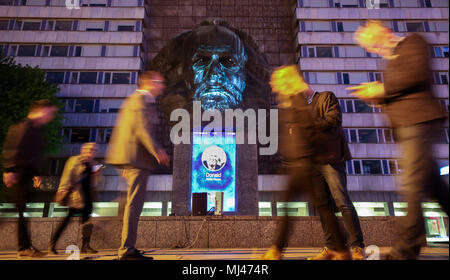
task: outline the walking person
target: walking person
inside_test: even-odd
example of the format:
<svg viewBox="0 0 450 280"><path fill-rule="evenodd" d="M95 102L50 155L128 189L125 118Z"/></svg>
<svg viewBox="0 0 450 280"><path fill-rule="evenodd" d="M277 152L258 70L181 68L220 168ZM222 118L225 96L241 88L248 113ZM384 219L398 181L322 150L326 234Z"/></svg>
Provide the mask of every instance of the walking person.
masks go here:
<svg viewBox="0 0 450 280"><path fill-rule="evenodd" d="M329 254L329 260L350 260L351 256L340 231L338 221L335 215L326 185L319 182L319 174L313 160L316 154L316 145L315 141L317 134L311 111L304 94L308 87L298 71L296 65L278 68L272 75L271 83L272 91L278 93L280 113L279 132L280 154L283 166L289 171L290 177L287 191L285 191L283 201L287 202L291 201L295 195L306 193L312 198L313 203L320 215L322 223L326 223L329 234L328 242L334 249L333 254ZM278 260L282 258L282 252L288 238L290 224L286 210L286 214L279 225L277 237L274 245L263 255L262 259L269 260Z"/></svg>
<svg viewBox="0 0 450 280"><path fill-rule="evenodd" d="M353 95L366 102L379 104L387 114L403 153L402 168L402 191L407 203L407 215L400 218L398 239L387 257L389 259L416 259L425 240L425 224L421 207L421 202L427 197L438 201L442 208L448 215L449 197L448 185L441 179L438 167L433 156L432 145L443 122L447 118L440 105L434 97L432 91L430 74L431 73L427 42L421 35L414 33L405 37L396 36L392 31L377 21L369 21L364 27L360 27L355 34L356 41L368 51L382 56L387 62L383 75L384 83L379 82L367 83L347 89L354 90Z"/></svg>
<svg viewBox="0 0 450 280"><path fill-rule="evenodd" d="M82 240L82 244L80 252L86 254L94 254L98 252L91 247L90 243L93 227L93 223L88 223L93 209L93 192L97 177L101 169L93 170L99 165L95 165L94 159L98 149L95 143L90 142L82 144L80 155L70 157L66 162L57 192L56 201L63 205L66 205L70 208L68 214L61 224L57 228L51 239L48 249L49 254L54 255L58 254L55 248L55 245L66 228L71 218L76 215L81 215Z"/></svg>
<svg viewBox="0 0 450 280"><path fill-rule="evenodd" d="M41 179L38 177L43 158L45 145L45 141L43 132L44 126L50 122L55 118L58 108L48 100L40 100L33 103L25 120L15 125L11 126L7 134L2 153L4 171L3 180L6 186L12 190L19 214L18 223L18 257L43 257L45 254L33 247L30 237L27 219L23 218L26 207L26 202L29 202L34 187L39 187Z"/></svg>
<svg viewBox="0 0 450 280"><path fill-rule="evenodd" d="M139 218L144 204L148 177L158 164L169 165L169 157L156 141L154 135L153 129L158 120L156 112L155 99L163 93L164 87L164 78L160 73L149 71L141 74L139 78L139 89L125 100L123 105L119 112L118 119L115 127L113 131L107 153L106 162L119 168L123 169L123 174L127 182L127 200L124 213L121 245L118 251L119 260L149 260L153 258L145 257L142 252L136 249L135 245L137 237L137 230Z"/></svg>
<svg viewBox="0 0 450 280"><path fill-rule="evenodd" d="M324 196L328 193L337 209L342 215L345 227L349 234L348 246L349 245L353 260L361 260L365 259L363 236L358 215L348 193L347 188L346 161L351 159L351 155L342 125L342 112L338 100L332 91L316 92L309 86L304 92L311 110L316 133L315 138L315 143L316 151L314 158L319 184L323 184ZM311 260L326 260L332 258L336 251L332 244L332 232L328 227L328 223L322 221L323 232L325 236L326 244L321 253L315 257L308 258Z"/></svg>

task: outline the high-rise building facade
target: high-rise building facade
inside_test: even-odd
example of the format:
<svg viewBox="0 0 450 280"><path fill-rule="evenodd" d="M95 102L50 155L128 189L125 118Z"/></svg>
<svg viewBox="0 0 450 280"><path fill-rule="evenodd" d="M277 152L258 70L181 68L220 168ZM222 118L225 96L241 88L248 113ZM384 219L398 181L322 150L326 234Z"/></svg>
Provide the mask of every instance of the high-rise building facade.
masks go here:
<svg viewBox="0 0 450 280"><path fill-rule="evenodd" d="M353 157L347 164L348 189L361 216L385 216L404 215L405 206L396 192L401 167L399 163L400 152L394 141L394 135L380 108L371 107L349 95L346 87L376 80L383 81L382 69L385 62L380 57L366 52L355 43L353 32L368 19L380 20L401 36L417 31L428 39L432 64L433 90L442 105L448 113L448 83L449 49L448 0L269 0L81 0L80 9L67 9L65 0L0 0L0 46L4 53L15 57L17 62L45 69L47 80L57 83L61 89L58 95L66 105L63 134L65 143L62 153L47 162L47 175L56 181L68 156L78 153L82 142L94 141L100 144L99 160L102 160L117 113L123 99L135 90L139 71L149 68L152 59L171 38L184 31L189 30L206 18L220 18L250 35L267 58L271 67L296 63L306 79L316 91L332 90L339 99L343 114L343 124ZM261 158L258 182L260 215L281 215L283 206L278 195L286 183L286 176L276 173L272 159ZM168 171L150 176L144 215L168 215L170 211L172 175ZM107 168L100 190L100 200L104 204L97 204L97 215L114 215L123 204L115 201L127 188L114 169ZM428 218L430 236L440 236L444 222L442 212L432 203L427 203L424 210ZM449 131L447 122L436 145L436 153L440 167L448 166ZM313 211L305 200L299 197L297 202L289 203L290 215L312 215ZM58 215L55 206L46 204L44 215ZM412 114L421 108L412 108Z"/></svg>

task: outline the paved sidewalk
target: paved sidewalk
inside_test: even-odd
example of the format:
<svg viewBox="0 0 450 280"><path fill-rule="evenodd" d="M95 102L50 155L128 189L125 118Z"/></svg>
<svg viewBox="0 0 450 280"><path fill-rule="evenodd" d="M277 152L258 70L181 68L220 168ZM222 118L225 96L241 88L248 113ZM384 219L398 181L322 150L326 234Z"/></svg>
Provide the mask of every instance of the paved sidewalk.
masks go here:
<svg viewBox="0 0 450 280"><path fill-rule="evenodd" d="M152 256L156 260L252 260L256 259L264 253L268 249L260 248L244 248L208 249L184 249L143 249L146 256ZM424 260L449 260L449 249L448 245L424 246L419 259ZM322 248L286 248L284 255L284 259L289 260L303 260L320 252ZM80 254L78 259L101 260L113 260L117 259L117 249L105 249L99 250L99 254L91 255ZM56 256L46 256L38 260L65 260L71 257L77 259L77 254L65 254L64 250L59 250L60 255ZM19 260L15 251L0 251L0 260ZM381 257L387 254L391 248L387 247L380 247L380 253ZM32 258L22 258L29 261ZM376 257L369 253L372 257Z"/></svg>

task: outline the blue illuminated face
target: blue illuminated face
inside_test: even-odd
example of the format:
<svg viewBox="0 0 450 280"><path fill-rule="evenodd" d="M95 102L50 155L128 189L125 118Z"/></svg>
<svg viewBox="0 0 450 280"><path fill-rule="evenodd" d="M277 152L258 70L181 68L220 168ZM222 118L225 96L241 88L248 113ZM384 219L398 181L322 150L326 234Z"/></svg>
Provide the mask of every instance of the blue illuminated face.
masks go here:
<svg viewBox="0 0 450 280"><path fill-rule="evenodd" d="M244 48L239 38L233 33L227 34L229 43L224 45L224 39L219 45L200 45L196 50L192 58L192 69L194 73L194 79L193 83L194 91L194 100L201 101L203 109L219 109L219 110L236 107L242 102L243 94L246 85L245 80L245 65L247 58Z"/></svg>

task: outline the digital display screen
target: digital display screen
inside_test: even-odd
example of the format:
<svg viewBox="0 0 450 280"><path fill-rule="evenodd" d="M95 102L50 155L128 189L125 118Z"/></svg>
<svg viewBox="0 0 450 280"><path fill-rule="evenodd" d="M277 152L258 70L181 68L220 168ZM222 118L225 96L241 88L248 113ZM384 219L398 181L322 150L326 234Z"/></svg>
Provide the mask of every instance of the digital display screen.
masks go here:
<svg viewBox="0 0 450 280"><path fill-rule="evenodd" d="M215 192L223 192L223 211L228 212L233 212L237 209L235 208L236 164L236 136L234 132L214 132L210 133L194 132L193 137L192 166L191 210L192 208L192 193L208 193L207 210L211 210L215 205Z"/></svg>

